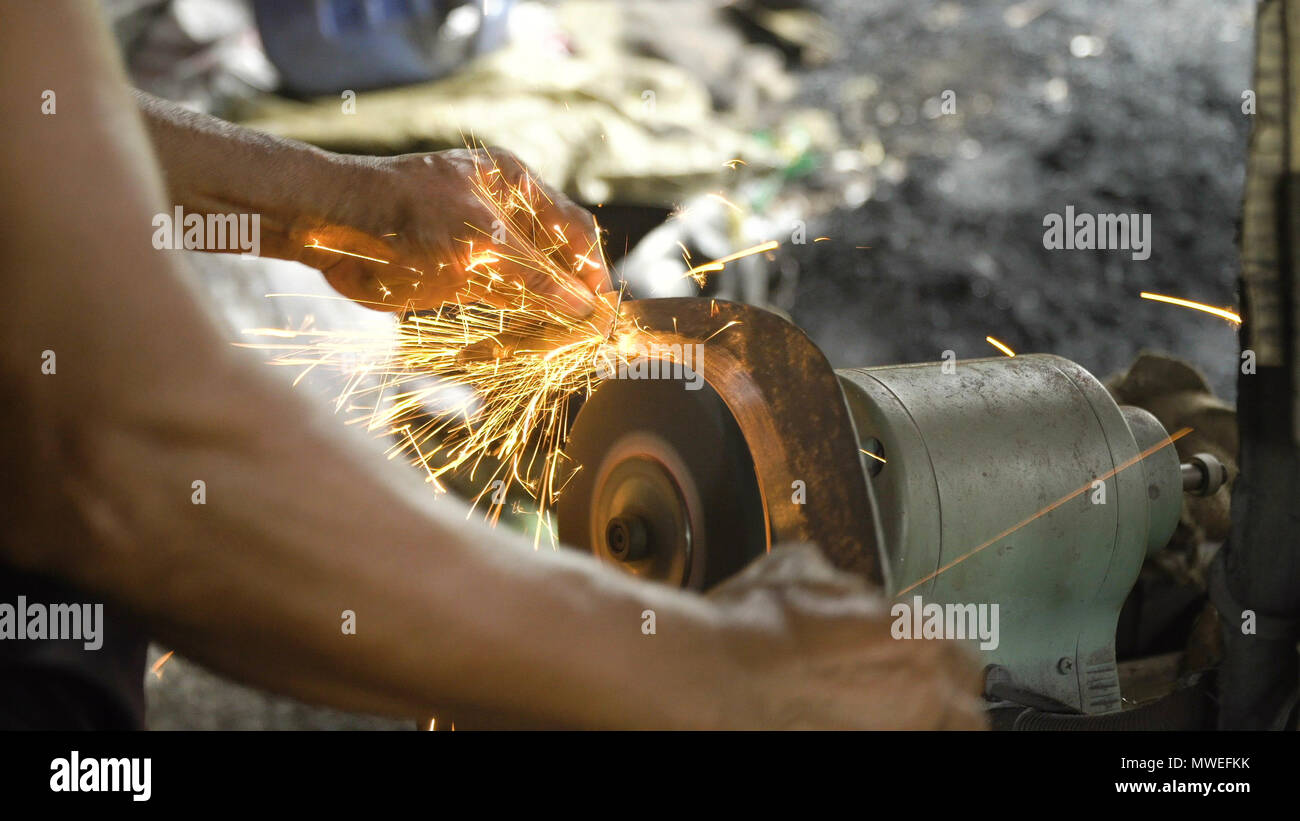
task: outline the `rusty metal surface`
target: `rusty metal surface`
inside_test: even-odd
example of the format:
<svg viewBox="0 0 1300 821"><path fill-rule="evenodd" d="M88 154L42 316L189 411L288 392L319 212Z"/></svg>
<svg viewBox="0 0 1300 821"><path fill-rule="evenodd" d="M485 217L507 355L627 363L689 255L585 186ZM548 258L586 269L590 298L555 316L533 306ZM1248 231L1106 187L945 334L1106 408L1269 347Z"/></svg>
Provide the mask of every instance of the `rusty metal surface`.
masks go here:
<svg viewBox="0 0 1300 821"><path fill-rule="evenodd" d="M853 425L837 377L823 354L800 329L777 315L752 306L694 298L631 301L625 305L627 315L665 344L702 344L704 357L697 371L716 390L739 425L752 454L772 544L803 542L815 543L835 566L861 575L878 585L882 581L871 513ZM795 482L803 482L806 495L802 503L795 502ZM733 321L738 324L717 332Z"/></svg>

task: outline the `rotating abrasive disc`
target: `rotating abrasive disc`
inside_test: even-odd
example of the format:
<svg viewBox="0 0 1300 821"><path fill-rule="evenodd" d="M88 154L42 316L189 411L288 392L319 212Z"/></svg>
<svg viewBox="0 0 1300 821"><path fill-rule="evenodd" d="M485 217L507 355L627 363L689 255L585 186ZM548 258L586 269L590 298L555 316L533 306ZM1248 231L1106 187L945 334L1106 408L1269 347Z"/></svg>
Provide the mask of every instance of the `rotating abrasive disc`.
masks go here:
<svg viewBox="0 0 1300 821"><path fill-rule="evenodd" d="M688 391L683 380L615 380L601 384L577 414L565 452L582 466L560 496L557 507L560 540L565 544L588 550L632 575L694 589L705 589L731 576L768 549L767 526L752 459L737 423L715 391L707 385Z"/></svg>

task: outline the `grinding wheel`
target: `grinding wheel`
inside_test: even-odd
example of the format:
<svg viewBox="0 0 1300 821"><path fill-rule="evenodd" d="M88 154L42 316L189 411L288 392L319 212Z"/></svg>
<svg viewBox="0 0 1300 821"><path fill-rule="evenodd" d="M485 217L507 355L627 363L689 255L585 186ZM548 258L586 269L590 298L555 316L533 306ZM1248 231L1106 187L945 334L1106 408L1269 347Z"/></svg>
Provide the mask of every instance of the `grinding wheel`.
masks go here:
<svg viewBox="0 0 1300 821"><path fill-rule="evenodd" d="M768 527L753 462L738 424L717 393L707 384L690 391L682 380L613 380L601 384L577 414L565 451L581 468L560 496L557 507L560 541L589 552L633 575L682 587L704 590L734 574L768 549Z"/></svg>

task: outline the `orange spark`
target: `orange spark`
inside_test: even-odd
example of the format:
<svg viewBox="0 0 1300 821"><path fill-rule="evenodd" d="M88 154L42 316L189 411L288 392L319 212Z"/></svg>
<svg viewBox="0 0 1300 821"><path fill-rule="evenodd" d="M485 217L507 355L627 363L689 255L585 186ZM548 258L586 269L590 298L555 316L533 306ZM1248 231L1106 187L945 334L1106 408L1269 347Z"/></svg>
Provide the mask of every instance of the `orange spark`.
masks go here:
<svg viewBox="0 0 1300 821"><path fill-rule="evenodd" d="M993 346L997 348L1007 356L1010 357L1015 357L1016 353L1006 345L993 337L989 336L986 336L986 341Z"/></svg>
<svg viewBox="0 0 1300 821"><path fill-rule="evenodd" d="M1089 481L1079 488L1055 501L1018 523L896 593L896 598L902 596L936 577L1059 507L1072 499L1093 488L1094 482L1106 480L1192 432L1192 428L1184 427L1103 475Z"/></svg>
<svg viewBox="0 0 1300 821"><path fill-rule="evenodd" d="M706 342L710 340L727 329L742 324L740 320L732 320L716 330L703 340Z"/></svg>
<svg viewBox="0 0 1300 821"><path fill-rule="evenodd" d="M174 655L174 651L169 651L159 658L152 666L151 671L160 681L162 677L162 668L170 658Z"/></svg>
<svg viewBox="0 0 1300 821"><path fill-rule="evenodd" d="M877 460L883 464L887 464L887 460L885 458L865 449L860 449L861 453L869 456Z"/></svg>
<svg viewBox="0 0 1300 821"><path fill-rule="evenodd" d="M720 194L716 193L708 193L708 197L717 201L739 213L743 213L743 209L738 206Z"/></svg>
<svg viewBox="0 0 1300 821"><path fill-rule="evenodd" d="M1143 291L1139 294L1141 298L1175 305L1205 312L1222 318L1239 326L1242 322L1241 316L1235 312L1222 308L1218 308L1194 301L1152 293Z"/></svg>
<svg viewBox="0 0 1300 821"><path fill-rule="evenodd" d="M390 260L369 256L323 245L313 237L310 242L303 247L307 248L321 250L386 265L393 264ZM424 273L419 269L401 265L397 266L418 273Z"/></svg>
<svg viewBox="0 0 1300 821"><path fill-rule="evenodd" d="M699 285L704 285L704 274L718 271L723 269L727 263L749 256L774 250L780 246L779 241L771 240L765 242L689 269L682 278L690 277L696 280Z"/></svg>
<svg viewBox="0 0 1300 821"><path fill-rule="evenodd" d="M438 310L410 313L393 327L338 331L266 329L249 331L278 341L250 346L277 351L273 364L301 367L300 379L315 368L338 371L345 379L334 408L353 415L352 421L391 441L389 457L403 456L422 471L435 492L445 490L448 476L473 483L471 510L484 502L489 523L495 523L503 510L521 510L507 492L516 488L535 501L535 548L544 535L555 541L548 510L579 467L561 449L567 436L569 399L589 393L613 365L654 343L652 334L623 317L621 292L617 303L596 298L592 315L579 320L564 309L558 293L591 295L577 273L604 257L599 244L571 260L563 226L543 222L546 192L526 178L514 184L496 167L479 166L469 179L470 189L495 219L498 231L488 247L475 247L474 237L460 240L468 247L465 286ZM701 265L700 270L719 270L729 261L778 247L771 242ZM385 264L389 261L322 245L313 239L311 247ZM530 286L501 272L502 262L529 272ZM482 238L489 232L470 226Z"/></svg>

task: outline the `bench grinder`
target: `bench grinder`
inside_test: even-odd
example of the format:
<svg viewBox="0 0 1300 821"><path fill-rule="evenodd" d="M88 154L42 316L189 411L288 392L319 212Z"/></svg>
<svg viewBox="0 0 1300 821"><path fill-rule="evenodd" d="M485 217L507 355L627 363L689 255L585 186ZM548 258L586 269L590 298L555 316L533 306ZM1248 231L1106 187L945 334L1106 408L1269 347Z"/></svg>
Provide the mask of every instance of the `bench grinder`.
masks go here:
<svg viewBox="0 0 1300 821"><path fill-rule="evenodd" d="M796 326L760 308L701 299L664 299L626 303L627 316L662 344L698 345L694 366L706 384L687 379L610 379L587 399L572 427L566 451L582 467L561 495L558 506L559 538L640 577L704 591L783 542L815 542L835 565L866 577L899 602L999 605L997 647L975 652L1017 687L1087 715L1120 710L1115 634L1119 613L1146 556L1164 547L1178 522L1184 489L1209 493L1226 479L1222 466L1208 456L1181 466L1168 431L1146 410L1118 406L1102 385L1082 367L1058 356L1034 355L836 370Z"/></svg>

